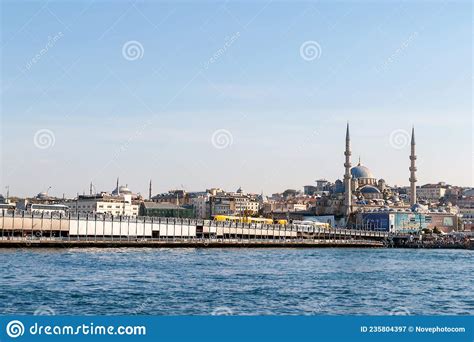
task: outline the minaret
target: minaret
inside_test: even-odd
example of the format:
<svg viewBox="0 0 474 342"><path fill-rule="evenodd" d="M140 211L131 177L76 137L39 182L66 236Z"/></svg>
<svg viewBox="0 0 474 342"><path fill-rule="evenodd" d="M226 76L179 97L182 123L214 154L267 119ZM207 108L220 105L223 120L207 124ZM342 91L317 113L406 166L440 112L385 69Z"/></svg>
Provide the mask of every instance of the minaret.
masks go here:
<svg viewBox="0 0 474 342"><path fill-rule="evenodd" d="M417 203L416 192L416 183L417 181L415 171L416 173L417 169L415 165L416 158L417 158L415 154L415 142L414 127L412 127L411 143L411 147L410 162L411 160L409 171L410 169L410 179L409 177L410 185L410 204L411 206Z"/></svg>
<svg viewBox="0 0 474 342"><path fill-rule="evenodd" d="M349 127L349 123L347 123L346 134L346 143L344 155L345 155L345 164L344 162L345 172L344 176L345 198L344 203L345 209L345 213L347 220L352 210L351 200L352 202L351 181L352 178L351 173L351 158L350 142Z"/></svg>
<svg viewBox="0 0 474 342"><path fill-rule="evenodd" d="M117 194L116 194L117 196L120 195L119 184L119 177L117 177L116 186Z"/></svg>
<svg viewBox="0 0 474 342"><path fill-rule="evenodd" d="M149 185L149 200L151 200L152 196L152 180L150 180Z"/></svg>

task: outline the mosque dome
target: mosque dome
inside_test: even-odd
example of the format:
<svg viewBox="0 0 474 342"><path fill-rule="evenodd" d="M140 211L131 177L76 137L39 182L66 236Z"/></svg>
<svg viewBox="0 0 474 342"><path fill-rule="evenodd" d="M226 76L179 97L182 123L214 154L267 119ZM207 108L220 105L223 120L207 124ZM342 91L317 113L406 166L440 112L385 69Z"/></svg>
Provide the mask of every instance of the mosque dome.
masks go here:
<svg viewBox="0 0 474 342"><path fill-rule="evenodd" d="M112 193L113 195L122 194L122 195L127 194L132 194L132 191L126 186L119 186L118 192L116 187Z"/></svg>
<svg viewBox="0 0 474 342"><path fill-rule="evenodd" d="M360 178L375 178L372 173L367 167L362 165L360 163L356 166L351 168L351 173L352 177L357 179Z"/></svg>
<svg viewBox="0 0 474 342"><path fill-rule="evenodd" d="M45 192L42 192L38 193L36 197L39 199L47 199L49 197L47 193Z"/></svg>
<svg viewBox="0 0 474 342"><path fill-rule="evenodd" d="M124 186L120 186L120 193L131 193L131 191L128 187Z"/></svg>
<svg viewBox="0 0 474 342"><path fill-rule="evenodd" d="M359 191L363 194L367 194L380 193L380 190L377 188L373 186L369 185L366 185L359 189Z"/></svg>

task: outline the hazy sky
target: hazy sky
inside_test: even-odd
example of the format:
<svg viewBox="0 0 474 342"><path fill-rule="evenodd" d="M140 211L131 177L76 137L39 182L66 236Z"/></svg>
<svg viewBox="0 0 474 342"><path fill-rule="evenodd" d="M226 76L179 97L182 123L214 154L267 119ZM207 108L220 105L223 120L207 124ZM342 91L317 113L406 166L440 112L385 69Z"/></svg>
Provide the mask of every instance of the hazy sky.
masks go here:
<svg viewBox="0 0 474 342"><path fill-rule="evenodd" d="M15 195L32 195L51 187L50 194L72 196L87 190L91 180L98 190L112 190L117 176L135 192L147 193L149 178L154 182L153 193L181 187L189 191L218 187L233 191L241 185L244 191L270 193L314 183L319 177L334 181L343 175L345 123L350 121L354 164L359 156L378 178L384 178L388 184L408 184L409 150L407 133L415 124L417 143L419 184L442 181L467 186L473 185L472 104L472 10L470 2L414 1L397 2L329 1L303 3L262 1L224 2L90 1L2 1L1 36L2 76L1 193L7 184Z"/></svg>

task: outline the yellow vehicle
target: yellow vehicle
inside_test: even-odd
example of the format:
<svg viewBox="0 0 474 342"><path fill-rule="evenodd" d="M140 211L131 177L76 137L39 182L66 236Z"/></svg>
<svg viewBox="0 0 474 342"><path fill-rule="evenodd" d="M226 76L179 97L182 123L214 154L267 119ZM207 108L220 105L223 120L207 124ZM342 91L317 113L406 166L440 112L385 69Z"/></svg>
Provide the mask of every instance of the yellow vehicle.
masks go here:
<svg viewBox="0 0 474 342"><path fill-rule="evenodd" d="M274 222L276 224L283 225L287 225L288 223L289 222L285 219L275 219Z"/></svg>
<svg viewBox="0 0 474 342"><path fill-rule="evenodd" d="M214 221L223 222L227 222L248 223L256 223L269 224L273 224L273 220L271 219L261 218L257 218L246 216L233 216L219 215L215 215L214 217Z"/></svg>

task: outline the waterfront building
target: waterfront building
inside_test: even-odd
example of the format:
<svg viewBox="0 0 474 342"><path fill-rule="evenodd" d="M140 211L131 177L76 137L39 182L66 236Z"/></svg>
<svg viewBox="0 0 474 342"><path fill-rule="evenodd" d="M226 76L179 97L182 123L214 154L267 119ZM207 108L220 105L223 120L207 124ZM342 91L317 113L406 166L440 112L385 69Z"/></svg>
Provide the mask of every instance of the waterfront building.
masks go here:
<svg viewBox="0 0 474 342"><path fill-rule="evenodd" d="M20 199L16 204L16 209L30 213L41 214L49 214L53 213L58 214L66 214L69 209L67 205L57 203L38 201L33 200L29 199Z"/></svg>
<svg viewBox="0 0 474 342"><path fill-rule="evenodd" d="M219 188L210 188L212 189L208 189L205 191L211 195L209 196L216 196L216 195L221 193L221 194L226 192L223 189Z"/></svg>
<svg viewBox="0 0 474 342"><path fill-rule="evenodd" d="M126 186L119 186L117 179L117 184L115 188L111 193L105 192L94 194L90 193L89 195L78 195L75 199L64 201L64 205L68 206L70 212L74 214L89 214L87 215L102 214L116 216L137 216L139 211L139 204L142 200L140 195L135 194Z"/></svg>
<svg viewBox="0 0 474 342"><path fill-rule="evenodd" d="M207 193L196 197L192 199L192 204L194 208L195 216L195 217L201 219L207 219L211 217L210 198L211 197L210 193Z"/></svg>
<svg viewBox="0 0 474 342"><path fill-rule="evenodd" d="M235 202L233 198L228 196L225 194L221 194L214 196L210 197L210 210L211 216L220 215L232 215L236 213L235 204Z"/></svg>
<svg viewBox="0 0 474 342"><path fill-rule="evenodd" d="M245 194L241 188L234 192L227 192L219 188L212 188L205 191L188 193L183 190L172 190L167 193L159 194L152 197L153 202L171 204L184 207L193 207L194 211L194 217L202 219L209 219L216 215L248 215L250 216L259 214L261 196L253 194Z"/></svg>
<svg viewBox="0 0 474 342"><path fill-rule="evenodd" d="M309 196L317 196L328 195L333 192L334 192L334 185L329 182L330 181L324 180L318 180L316 181L317 185L316 186L312 185L308 185L304 186L304 192L303 190L304 195Z"/></svg>
<svg viewBox="0 0 474 342"><path fill-rule="evenodd" d="M308 203L304 203L301 201L272 201L267 203L264 203L262 208L263 210L263 214L267 216L267 215L275 213L289 213L293 212L306 211L309 207Z"/></svg>
<svg viewBox="0 0 474 342"><path fill-rule="evenodd" d="M249 194L245 194L240 186L236 193L230 193L229 195L235 198L235 208L236 212L240 213L244 212L251 215L257 215L259 211L260 205L256 195Z"/></svg>
<svg viewBox="0 0 474 342"><path fill-rule="evenodd" d="M79 195L76 199L65 202L65 203L69 208L69 212L77 214L103 214L115 216L137 216L139 207L138 203L133 202L128 196L115 196L105 193L99 193L101 194L89 195Z"/></svg>
<svg viewBox="0 0 474 342"><path fill-rule="evenodd" d="M456 203L459 208L459 212L463 225L463 230L468 231L474 231L474 188L470 189L467 189L462 192L461 193L456 200Z"/></svg>
<svg viewBox="0 0 474 342"><path fill-rule="evenodd" d="M195 218L194 210L192 206L182 206L170 203L158 202L141 202L139 212L140 216L159 217L167 217L190 218Z"/></svg>
<svg viewBox="0 0 474 342"><path fill-rule="evenodd" d="M59 214L64 214L68 212L68 207L62 203L60 199L50 196L49 196L47 192L39 192L35 197L29 198L19 199L16 203L16 209L22 211L30 213L41 214L52 214L50 213Z"/></svg>
<svg viewBox="0 0 474 342"><path fill-rule="evenodd" d="M294 198L300 196L302 194L301 191L300 191L293 189L286 189L281 195L282 197L286 199L290 198Z"/></svg>
<svg viewBox="0 0 474 342"><path fill-rule="evenodd" d="M186 191L182 189L178 189L174 190L171 190L166 193L164 193L158 194L152 197L151 198L153 202L164 203L172 203L178 205L186 205L190 204L190 198Z"/></svg>
<svg viewBox="0 0 474 342"><path fill-rule="evenodd" d="M316 189L318 192L325 191L330 191L331 189L331 184L328 180L324 179L320 179L316 180Z"/></svg>
<svg viewBox="0 0 474 342"><path fill-rule="evenodd" d="M76 214L103 214L115 216L138 216L139 203L132 200L130 196L118 196L102 193L93 195L79 195L76 199L64 202L69 208L69 212Z"/></svg>
<svg viewBox="0 0 474 342"><path fill-rule="evenodd" d="M310 196L311 196L315 195L317 191L317 187L312 185L307 185L305 186L304 187L304 194Z"/></svg>
<svg viewBox="0 0 474 342"><path fill-rule="evenodd" d="M441 209L437 211L428 209L416 203L411 209L396 209L390 208L375 209L371 211L362 210L356 213L354 224L356 228L369 230L384 231L398 233L416 233L425 229L447 233L458 231L459 219L458 215L447 212Z"/></svg>
<svg viewBox="0 0 474 342"><path fill-rule="evenodd" d="M419 187L416 187L416 195L418 199L437 203L440 199L444 197L446 193L446 187L444 183L440 183L436 184L426 184ZM411 187L408 192L411 198Z"/></svg>
<svg viewBox="0 0 474 342"><path fill-rule="evenodd" d="M242 215L251 216L259 214L260 205L257 195L248 194L244 194L240 187L236 192L220 192L210 196L209 200L210 204L210 216L221 215Z"/></svg>

